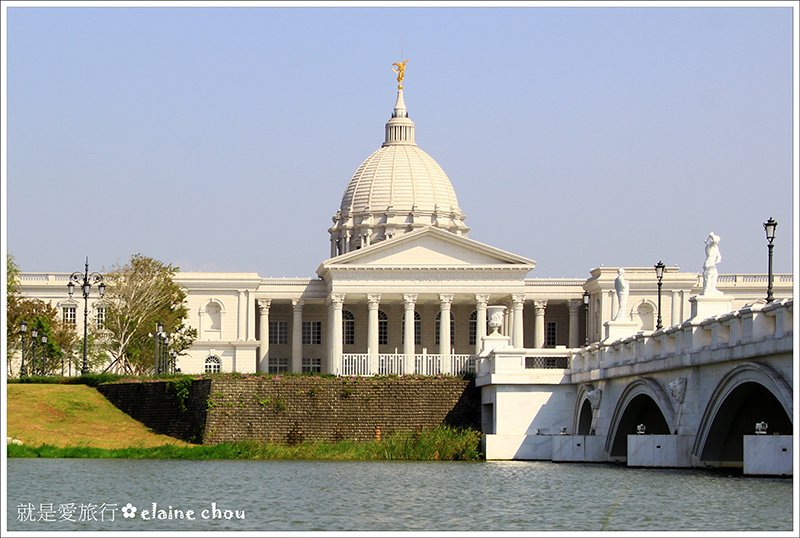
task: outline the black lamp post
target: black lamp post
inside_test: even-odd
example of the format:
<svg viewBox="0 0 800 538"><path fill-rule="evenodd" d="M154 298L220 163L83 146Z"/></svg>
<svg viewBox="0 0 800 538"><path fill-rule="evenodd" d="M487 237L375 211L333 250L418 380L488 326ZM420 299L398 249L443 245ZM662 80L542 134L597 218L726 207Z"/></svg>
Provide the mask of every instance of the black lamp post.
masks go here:
<svg viewBox="0 0 800 538"><path fill-rule="evenodd" d="M661 309L661 296L662 282L665 266L660 260L654 267L656 272L658 293L657 294L657 317L656 330L659 330L663 328L662 322Z"/></svg>
<svg viewBox="0 0 800 538"><path fill-rule="evenodd" d="M40 375L46 375L46 354L48 338L47 335L41 335L41 341L42 349L40 361L39 372Z"/></svg>
<svg viewBox="0 0 800 538"><path fill-rule="evenodd" d="M583 301L585 317L585 345L589 345L589 330L588 319L589 307L590 295L588 291L584 291L583 296Z"/></svg>
<svg viewBox="0 0 800 538"><path fill-rule="evenodd" d="M23 320L20 323L21 347L21 358L20 377L27 375L26 367L25 362L25 337L28 329L27 322Z"/></svg>
<svg viewBox="0 0 800 538"><path fill-rule="evenodd" d="M164 329L163 323L158 320L155 334L151 334L154 338L154 375L158 375L160 372L160 339Z"/></svg>
<svg viewBox="0 0 800 538"><path fill-rule="evenodd" d="M31 365L30 367L31 375L36 375L36 348L38 337L38 331L34 326L31 330Z"/></svg>
<svg viewBox="0 0 800 538"><path fill-rule="evenodd" d="M766 301L768 303L773 302L773 241L775 237L776 228L778 223L774 219L770 218L763 224L768 242L768 285Z"/></svg>
<svg viewBox="0 0 800 538"><path fill-rule="evenodd" d="M164 373L169 373L167 361L167 354L168 346L170 342L169 335L167 332L162 332L161 336L160 357L160 371Z"/></svg>
<svg viewBox="0 0 800 538"><path fill-rule="evenodd" d="M98 289L100 298L104 297L105 289L105 284L102 276L98 273L94 272L90 274L88 268L88 256L86 260L84 273L75 272L70 276L70 280L67 286L71 298L73 296L75 285L77 284L81 285L81 290L85 301L84 308L84 322L83 357L81 375L85 375L89 373L87 358L87 353L88 305L88 299L92 284L99 284Z"/></svg>

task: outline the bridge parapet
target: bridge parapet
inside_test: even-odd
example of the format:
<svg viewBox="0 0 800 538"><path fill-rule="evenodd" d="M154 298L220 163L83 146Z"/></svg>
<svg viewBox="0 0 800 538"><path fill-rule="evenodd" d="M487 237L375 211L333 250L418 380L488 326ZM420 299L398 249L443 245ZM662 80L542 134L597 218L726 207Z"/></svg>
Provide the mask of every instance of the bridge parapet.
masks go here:
<svg viewBox="0 0 800 538"><path fill-rule="evenodd" d="M757 355L769 347L792 350L793 299L784 299L768 303L754 303L738 310L700 320L689 320L677 325L656 331L643 331L632 336L605 343L598 342L583 348L569 350L571 368L570 372L573 382L586 382L598 379L649 372L708 362L716 362ZM743 345L765 343L759 347Z"/></svg>
<svg viewBox="0 0 800 538"><path fill-rule="evenodd" d="M545 384L561 384L570 382L567 375L570 367L569 348L548 348L518 349L510 348L493 349L489 354L478 358L476 385L481 386L487 384L524 384L528 383Z"/></svg>

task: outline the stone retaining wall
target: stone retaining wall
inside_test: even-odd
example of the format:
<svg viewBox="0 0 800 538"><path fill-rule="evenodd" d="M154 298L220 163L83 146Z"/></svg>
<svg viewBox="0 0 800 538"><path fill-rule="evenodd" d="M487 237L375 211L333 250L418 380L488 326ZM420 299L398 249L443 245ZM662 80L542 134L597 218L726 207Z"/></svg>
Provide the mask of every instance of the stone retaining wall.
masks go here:
<svg viewBox="0 0 800 538"><path fill-rule="evenodd" d="M440 424L480 429L480 392L472 381L455 377L341 378L310 376L258 376L238 379L225 377L192 381L188 396L182 399L177 396L174 382L125 383L101 385L97 389L119 408L155 431L193 442L212 444L228 441L252 440L286 443L308 441L367 440L375 438L377 429L382 437L393 432L434 428Z"/></svg>

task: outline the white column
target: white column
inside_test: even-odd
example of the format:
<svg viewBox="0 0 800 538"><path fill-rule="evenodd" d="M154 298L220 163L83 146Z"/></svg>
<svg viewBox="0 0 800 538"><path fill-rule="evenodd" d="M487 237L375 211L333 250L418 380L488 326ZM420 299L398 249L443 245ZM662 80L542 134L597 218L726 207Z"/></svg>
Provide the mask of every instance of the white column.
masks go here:
<svg viewBox="0 0 800 538"><path fill-rule="evenodd" d="M580 339L580 333L579 328L581 311L583 310L583 304L582 299L573 299L568 301L569 317L569 348L576 348L581 346Z"/></svg>
<svg viewBox="0 0 800 538"><path fill-rule="evenodd" d="M330 257L332 258L336 256L337 254L336 249L336 239L333 234L332 236L331 234L330 243Z"/></svg>
<svg viewBox="0 0 800 538"><path fill-rule="evenodd" d="M238 299L237 334L237 340L246 340L246 307L245 290L238 290Z"/></svg>
<svg viewBox="0 0 800 538"><path fill-rule="evenodd" d="M524 347L523 340L523 322L524 294L516 294L512 296L513 323L512 334L512 346L515 348L520 349Z"/></svg>
<svg viewBox="0 0 800 538"><path fill-rule="evenodd" d="M198 310L198 319L197 340L203 340L203 320L205 312L204 306Z"/></svg>
<svg viewBox="0 0 800 538"><path fill-rule="evenodd" d="M405 322L404 333L404 351L405 357L404 374L413 374L415 371L415 362L414 323L415 302L417 298L417 294L403 294L404 306L404 318Z"/></svg>
<svg viewBox="0 0 800 538"><path fill-rule="evenodd" d="M269 356L269 312L271 303L271 299L257 299L257 304L259 311L259 333L260 337L259 350L259 360L257 364L257 372L268 372Z"/></svg>
<svg viewBox="0 0 800 538"><path fill-rule="evenodd" d="M451 338L450 323L451 307L453 298L453 294L439 294L440 310L440 319L439 336L440 340L439 353L441 357L440 371L443 375L451 373Z"/></svg>
<svg viewBox="0 0 800 538"><path fill-rule="evenodd" d="M332 344L333 358L332 362L334 372L338 374L341 370L342 358L342 336L342 308L345 295L340 293L333 293L329 295L332 308Z"/></svg>
<svg viewBox="0 0 800 538"><path fill-rule="evenodd" d="M367 294L369 314L368 323L368 343L369 365L369 373L375 376L378 372L379 338L379 321L378 316L381 294Z"/></svg>
<svg viewBox="0 0 800 538"><path fill-rule="evenodd" d="M246 290L245 294L246 316L246 337L248 341L255 341L255 310L252 298L252 294L250 290Z"/></svg>
<svg viewBox="0 0 800 538"><path fill-rule="evenodd" d="M304 303L302 299L291 300L293 309L292 342L292 350L290 372L299 373L302 371L302 355L303 351L302 336L302 317Z"/></svg>
<svg viewBox="0 0 800 538"><path fill-rule="evenodd" d="M544 318L547 301L545 300L538 301L534 301L534 348L542 348L544 344Z"/></svg>
<svg viewBox="0 0 800 538"><path fill-rule="evenodd" d="M490 297L489 294L476 294L475 296L477 313L476 325L476 342L475 353L476 355L480 353L482 344L482 340L486 335L487 312L486 308Z"/></svg>
<svg viewBox="0 0 800 538"><path fill-rule="evenodd" d="M328 300L326 303L327 312L325 325L326 327L326 336L325 340L326 346L326 357L325 372L329 374L339 375L341 372L336 370L337 366L334 360L334 354L335 350L334 345L333 309L332 302Z"/></svg>
<svg viewBox="0 0 800 538"><path fill-rule="evenodd" d="M676 290L672 292L671 315L671 325L673 326L678 324L684 321L680 319L680 307L681 303L680 298L680 292Z"/></svg>

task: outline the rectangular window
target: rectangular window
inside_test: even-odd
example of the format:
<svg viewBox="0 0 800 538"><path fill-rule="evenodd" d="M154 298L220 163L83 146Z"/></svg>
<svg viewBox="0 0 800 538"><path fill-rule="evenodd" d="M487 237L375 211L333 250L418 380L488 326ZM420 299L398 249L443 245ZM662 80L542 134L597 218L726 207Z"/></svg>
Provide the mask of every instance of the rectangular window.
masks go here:
<svg viewBox="0 0 800 538"><path fill-rule="evenodd" d="M289 361L288 358L274 358L270 357L269 359L268 372L272 374L276 374L288 372L289 369L288 366Z"/></svg>
<svg viewBox="0 0 800 538"><path fill-rule="evenodd" d="M344 319L343 322L343 345L355 345L355 320L351 319Z"/></svg>
<svg viewBox="0 0 800 538"><path fill-rule="evenodd" d="M379 318L378 327L378 345L388 345L388 319L380 320Z"/></svg>
<svg viewBox="0 0 800 538"><path fill-rule="evenodd" d="M322 367L321 369L322 362L322 358L305 358L305 356L302 360L302 373L321 373Z"/></svg>
<svg viewBox="0 0 800 538"><path fill-rule="evenodd" d="M105 326L105 306L98 306L95 311L95 315L96 327L98 329L103 329Z"/></svg>
<svg viewBox="0 0 800 538"><path fill-rule="evenodd" d="M288 344L288 321L283 321L278 320L274 321L269 321L269 344Z"/></svg>
<svg viewBox="0 0 800 538"><path fill-rule="evenodd" d="M545 340L545 346L556 346L557 326L555 321L546 321Z"/></svg>
<svg viewBox="0 0 800 538"><path fill-rule="evenodd" d="M321 344L322 326L322 321L303 321L302 326L302 344Z"/></svg>
<svg viewBox="0 0 800 538"><path fill-rule="evenodd" d="M74 326L76 325L76 306L68 306L63 308L63 323Z"/></svg>

